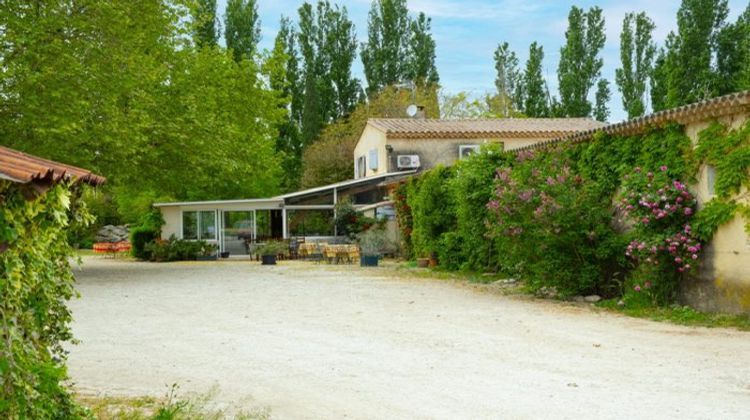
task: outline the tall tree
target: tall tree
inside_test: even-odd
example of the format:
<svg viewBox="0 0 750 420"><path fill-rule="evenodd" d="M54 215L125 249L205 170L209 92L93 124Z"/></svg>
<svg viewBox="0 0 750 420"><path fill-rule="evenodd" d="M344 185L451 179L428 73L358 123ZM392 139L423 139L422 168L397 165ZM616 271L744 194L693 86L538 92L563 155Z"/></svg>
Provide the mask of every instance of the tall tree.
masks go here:
<svg viewBox="0 0 750 420"><path fill-rule="evenodd" d="M225 16L224 26L226 46L232 50L235 61L239 62L243 59L251 59L255 53L261 36L260 27L260 22L256 0L228 0Z"/></svg>
<svg viewBox="0 0 750 420"><path fill-rule="evenodd" d="M351 67L356 56L355 28L349 19L346 7L331 6L330 2L321 0L314 9L310 3L304 3L299 10L299 32L297 37L304 65L303 70L304 100L300 117L302 138L305 145L312 143L317 137L324 125L350 112L359 100L361 90L359 81L351 76Z"/></svg>
<svg viewBox="0 0 750 420"><path fill-rule="evenodd" d="M296 34L288 17L281 17L280 27L274 42L274 47L264 66L264 71L268 76L271 89L280 94L281 100L279 105L285 116L278 126L278 137L276 143L276 150L280 155L282 162L282 172L281 187L284 192L298 189L301 173L301 161L303 149L299 127L303 94L299 79L298 56L296 49Z"/></svg>
<svg viewBox="0 0 750 420"><path fill-rule="evenodd" d="M410 23L410 29L409 48L410 56L407 73L408 78L421 86L432 85L436 85L439 81L439 77L435 63L436 53L436 44L430 32L431 28L431 19L424 14L420 12L417 18Z"/></svg>
<svg viewBox="0 0 750 420"><path fill-rule="evenodd" d="M652 40L652 33L655 27L654 22L642 11L640 14L628 13L624 18L620 41L621 68L616 69L616 82L621 93L624 108L627 112L630 119L643 115L646 110L645 98L648 80L651 76L654 56L656 52L656 47Z"/></svg>
<svg viewBox="0 0 750 420"><path fill-rule="evenodd" d="M582 117L591 115L592 105L589 99L589 93L591 89L598 81L603 63L600 53L605 43L604 20L600 7L593 7L586 11L577 7L573 6L568 17L568 28L566 32L566 44L561 49L561 55L558 70L559 89L562 112L566 117Z"/></svg>
<svg viewBox="0 0 750 420"><path fill-rule="evenodd" d="M196 0L191 11L193 20L193 39L195 44L199 47L209 47L217 45L219 33L217 13L217 0Z"/></svg>
<svg viewBox="0 0 750 420"><path fill-rule="evenodd" d="M409 48L408 44L410 25L406 0L374 0L368 18L368 41L361 45L361 53L364 71L368 85L367 90L370 95L384 87L404 81L407 72L407 63L409 63Z"/></svg>
<svg viewBox="0 0 750 420"><path fill-rule="evenodd" d="M724 26L728 11L727 0L683 0L677 14L678 31L672 38L666 60L668 74L666 107L674 107L716 96L718 92L717 83L717 77L713 63L716 57L716 48L718 35Z"/></svg>
<svg viewBox="0 0 750 420"><path fill-rule="evenodd" d="M524 114L530 117L550 117L550 112L549 93L543 75L542 65L544 56L543 47L534 42L530 45L529 52L529 56L523 76L523 108Z"/></svg>
<svg viewBox="0 0 750 420"><path fill-rule="evenodd" d="M514 51L510 50L509 44L505 42L499 45L494 53L494 57L496 74L495 83L497 94L495 99L500 116L509 117L513 115L515 111L523 109L523 82L522 75L518 67L518 59Z"/></svg>
<svg viewBox="0 0 750 420"><path fill-rule="evenodd" d="M735 23L728 25L719 32L717 38L717 86L718 94L725 94L740 91L750 88L750 2L745 11L740 15Z"/></svg>

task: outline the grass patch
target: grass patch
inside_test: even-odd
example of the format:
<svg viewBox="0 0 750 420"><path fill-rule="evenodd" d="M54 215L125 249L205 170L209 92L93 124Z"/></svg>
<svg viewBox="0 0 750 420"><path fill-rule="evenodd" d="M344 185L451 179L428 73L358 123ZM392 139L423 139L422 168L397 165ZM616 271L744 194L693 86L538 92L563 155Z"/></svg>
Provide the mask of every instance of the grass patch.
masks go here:
<svg viewBox="0 0 750 420"><path fill-rule="evenodd" d="M270 419L270 410L263 408L246 409L237 407L221 407L214 401L219 389L215 388L205 394L195 395L182 398L177 395L178 385L172 385L164 398L144 397L89 396L77 395L78 402L89 410L94 418L102 420L193 420L197 419L206 420L234 419L241 420L265 420Z"/></svg>
<svg viewBox="0 0 750 420"><path fill-rule="evenodd" d="M750 316L746 315L741 315L701 312L686 306L675 305L667 307L619 307L616 299L599 302L596 306L620 313L633 317L648 319L663 322L668 322L680 325L700 327L717 328L733 328L745 331L750 331Z"/></svg>

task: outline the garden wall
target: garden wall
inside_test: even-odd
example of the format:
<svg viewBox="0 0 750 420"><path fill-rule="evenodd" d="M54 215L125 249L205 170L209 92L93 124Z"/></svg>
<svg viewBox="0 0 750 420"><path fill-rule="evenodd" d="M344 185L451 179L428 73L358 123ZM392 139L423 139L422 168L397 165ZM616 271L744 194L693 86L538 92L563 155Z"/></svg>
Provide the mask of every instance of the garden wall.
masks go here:
<svg viewBox="0 0 750 420"><path fill-rule="evenodd" d="M746 104L739 108L722 108L722 98L609 127L622 129L591 132L584 137L514 152L487 150L450 168L439 167L424 173L397 189L393 195L406 254L414 258L439 253L441 266L448 269L496 270L525 281L530 290L552 290L561 297L594 293L626 306L659 305L681 302L705 311L750 312L750 241L746 230L750 160L750 123Z"/></svg>

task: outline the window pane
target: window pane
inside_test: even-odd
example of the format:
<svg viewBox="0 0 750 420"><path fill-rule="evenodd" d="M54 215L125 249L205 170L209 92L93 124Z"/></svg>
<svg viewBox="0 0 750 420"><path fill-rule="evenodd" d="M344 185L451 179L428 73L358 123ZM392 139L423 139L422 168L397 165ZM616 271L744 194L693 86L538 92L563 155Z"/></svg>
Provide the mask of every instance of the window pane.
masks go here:
<svg viewBox="0 0 750 420"><path fill-rule="evenodd" d="M288 227L290 236L333 236L334 232L333 214L333 210L288 210Z"/></svg>
<svg viewBox="0 0 750 420"><path fill-rule="evenodd" d="M216 223L215 216L216 216L214 211L201 211L200 214L200 239L205 240L216 240Z"/></svg>
<svg viewBox="0 0 750 420"><path fill-rule="evenodd" d="M182 235L183 239L198 239L198 227L197 212L192 211L188 212L183 212L182 217Z"/></svg>
<svg viewBox="0 0 750 420"><path fill-rule="evenodd" d="M369 151L369 169L376 171L378 170L378 153L377 149L373 149Z"/></svg>

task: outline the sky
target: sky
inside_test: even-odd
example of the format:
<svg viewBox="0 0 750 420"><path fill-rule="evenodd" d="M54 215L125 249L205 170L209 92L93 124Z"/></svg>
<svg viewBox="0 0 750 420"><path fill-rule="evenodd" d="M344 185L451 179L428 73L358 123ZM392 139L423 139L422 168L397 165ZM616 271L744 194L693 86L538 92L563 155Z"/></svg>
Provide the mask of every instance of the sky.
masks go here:
<svg viewBox="0 0 750 420"><path fill-rule="evenodd" d="M619 65L619 35L625 13L645 11L656 24L654 38L660 46L669 32L676 29L676 13L680 4L680 0L608 0L571 2L548 0L408 0L408 7L413 14L423 12L432 18L432 33L437 45L436 60L442 88L449 93L465 91L475 96L494 91L494 67L493 54L499 42L508 42L517 55L522 66L526 63L530 43L537 41L545 48L544 70L551 94L557 94L556 72L560 48L564 43L568 12L573 5L587 9L593 5L603 9L607 39L602 55L604 62L602 76L609 80L612 93L610 122L617 122L626 119L619 93L614 82L615 70ZM298 9L303 0L258 0L262 32L261 48L271 49L282 14L296 21ZM332 2L346 7L355 26L358 39L362 42L366 40L367 28L367 16L372 0L332 0ZM747 5L747 0L729 0L730 13L729 20L733 22ZM365 83L361 62L358 56L352 72ZM223 17L226 0L219 0L219 14Z"/></svg>

